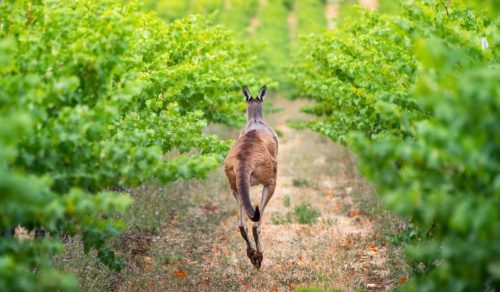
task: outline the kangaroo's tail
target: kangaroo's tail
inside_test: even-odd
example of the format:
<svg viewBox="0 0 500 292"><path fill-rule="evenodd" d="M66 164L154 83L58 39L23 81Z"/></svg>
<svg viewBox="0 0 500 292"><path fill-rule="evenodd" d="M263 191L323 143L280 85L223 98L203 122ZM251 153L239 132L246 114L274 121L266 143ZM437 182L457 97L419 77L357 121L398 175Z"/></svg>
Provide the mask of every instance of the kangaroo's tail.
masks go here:
<svg viewBox="0 0 500 292"><path fill-rule="evenodd" d="M250 200L249 188L250 174L245 171L244 166L240 166L236 173L236 177L238 192L243 204L247 215L253 222L257 222L260 218L260 214L259 207L256 205L254 210Z"/></svg>

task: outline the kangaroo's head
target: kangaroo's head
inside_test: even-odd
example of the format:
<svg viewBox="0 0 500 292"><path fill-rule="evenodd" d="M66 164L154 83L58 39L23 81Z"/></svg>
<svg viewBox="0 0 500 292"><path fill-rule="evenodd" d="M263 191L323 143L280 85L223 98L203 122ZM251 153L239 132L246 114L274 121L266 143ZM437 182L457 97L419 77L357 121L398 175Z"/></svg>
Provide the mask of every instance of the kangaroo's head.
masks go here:
<svg viewBox="0 0 500 292"><path fill-rule="evenodd" d="M267 93L267 88L265 85L260 88L258 95L254 98L251 94L247 87L245 86L242 87L242 92L246 100L247 106L248 121L249 120L255 120L255 121L259 120L263 120L263 111L262 104Z"/></svg>

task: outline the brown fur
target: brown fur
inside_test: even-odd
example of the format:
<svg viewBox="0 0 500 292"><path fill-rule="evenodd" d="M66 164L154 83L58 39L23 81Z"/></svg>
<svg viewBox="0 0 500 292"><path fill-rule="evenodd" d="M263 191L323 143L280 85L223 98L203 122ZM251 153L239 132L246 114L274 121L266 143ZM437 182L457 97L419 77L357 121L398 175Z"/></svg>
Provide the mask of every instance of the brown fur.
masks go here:
<svg viewBox="0 0 500 292"><path fill-rule="evenodd" d="M272 132L268 131L254 129L247 132L243 132L239 138L228 153L225 163L225 172L231 189L238 191L238 182L244 182L250 185L261 185L271 186L276 183L277 169L277 144Z"/></svg>

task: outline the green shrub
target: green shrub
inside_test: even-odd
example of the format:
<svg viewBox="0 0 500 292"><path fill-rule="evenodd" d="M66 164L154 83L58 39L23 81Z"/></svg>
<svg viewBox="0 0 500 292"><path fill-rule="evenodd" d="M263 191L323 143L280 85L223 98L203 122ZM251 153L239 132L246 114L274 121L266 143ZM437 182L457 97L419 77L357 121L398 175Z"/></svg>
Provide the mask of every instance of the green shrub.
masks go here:
<svg viewBox="0 0 500 292"><path fill-rule="evenodd" d="M325 5L322 0L300 0L296 2L295 9L297 17L297 35L306 35L312 33L319 33L326 30Z"/></svg>
<svg viewBox="0 0 500 292"><path fill-rule="evenodd" d="M256 31L255 38L256 42L263 44L266 44L260 55L265 65L264 69L266 74L272 76L276 79L283 85L285 81L284 67L290 64L289 62L291 54L290 49L290 39L287 22L288 12L287 8L282 0L269 0L266 5L260 5L257 15L260 21L260 24Z"/></svg>
<svg viewBox="0 0 500 292"><path fill-rule="evenodd" d="M183 1L185 2L189 2L190 6L189 13L192 14L199 14L207 16L223 8L224 2L223 0L201 0L203 1L197 0L199 1ZM167 2L177 2L175 1L171 1L171 0Z"/></svg>
<svg viewBox="0 0 500 292"><path fill-rule="evenodd" d="M189 9L189 1L179 0L174 1L170 0L160 1L162 0L147 0L143 2L143 7L147 10L155 11L158 15L167 21L172 22L177 19L180 19L188 15ZM123 1L126 2L132 2L130 1Z"/></svg>
<svg viewBox="0 0 500 292"><path fill-rule="evenodd" d="M320 216L321 215L319 211L308 204L304 202L294 208L294 213L298 223L303 224L315 224Z"/></svg>
<svg viewBox="0 0 500 292"><path fill-rule="evenodd" d="M499 11L492 1L488 12L474 10L467 1L420 1L404 2L401 16L389 16L360 10L357 17L336 31L310 38L308 46L294 75L297 85L318 103L306 110L319 118L305 125L335 140L345 143L357 152L361 171L375 183L382 199L391 209L404 216L411 218L417 231L429 232L429 238L411 242L407 250L408 260L424 268L401 289L425 291L474 291L500 287L500 223L500 178L498 174L500 153L500 71L498 50L500 45L499 19L488 18L492 11ZM480 47L484 36L489 42L489 48Z"/></svg>
<svg viewBox="0 0 500 292"><path fill-rule="evenodd" d="M250 23L250 19L256 15L258 6L258 0L230 0L230 7L224 7L220 12L219 23L232 30L238 35L246 42L248 38L248 30Z"/></svg>
<svg viewBox="0 0 500 292"><path fill-rule="evenodd" d="M287 216L283 216L283 215L277 212L273 212L271 215L271 220L272 224L277 225L282 225L286 223L289 223Z"/></svg>
<svg viewBox="0 0 500 292"><path fill-rule="evenodd" d="M291 205L291 199L289 195L286 195L284 198L284 207L289 208Z"/></svg>
<svg viewBox="0 0 500 292"><path fill-rule="evenodd" d="M344 26L336 30L308 38L304 51L307 55L301 57L301 61L293 70L292 78L304 96L315 99L316 103L304 110L308 113L318 116L318 119L308 122L307 126L337 141L345 142L349 132L355 130L361 131L370 137L385 135L408 136L405 127L415 118L425 115L409 94L408 89L415 80L415 60L411 53L411 44L401 29L396 26L391 17L359 10L359 15L353 19L362 18L363 22L346 22ZM400 120L401 113L405 113L405 121Z"/></svg>
<svg viewBox="0 0 500 292"><path fill-rule="evenodd" d="M58 238L59 234L80 235L86 251L97 249L99 259L114 269L120 269L124 262L114 254L108 243L110 239L119 235L125 225L116 214L124 211L132 201L128 195L108 191L117 186L135 186L151 179L167 182L181 178L201 177L218 165L228 148L229 143L201 132L208 122L235 124L242 122L244 106L239 91L243 79L249 86L263 83L248 75L253 62L248 44L240 45L231 40L231 35L218 27L210 27L197 17L190 17L167 25L156 16L139 11L135 6L123 6L111 0L69 2L57 0L40 1L0 1L0 191L0 291L71 290L77 287L72 277L58 273L51 267L51 256L62 250ZM21 241L4 234L19 225L29 229L43 229L51 234L46 238Z"/></svg>
<svg viewBox="0 0 500 292"><path fill-rule="evenodd" d="M305 178L294 178L292 181L292 185L295 187L305 187L309 185L309 183L307 179Z"/></svg>

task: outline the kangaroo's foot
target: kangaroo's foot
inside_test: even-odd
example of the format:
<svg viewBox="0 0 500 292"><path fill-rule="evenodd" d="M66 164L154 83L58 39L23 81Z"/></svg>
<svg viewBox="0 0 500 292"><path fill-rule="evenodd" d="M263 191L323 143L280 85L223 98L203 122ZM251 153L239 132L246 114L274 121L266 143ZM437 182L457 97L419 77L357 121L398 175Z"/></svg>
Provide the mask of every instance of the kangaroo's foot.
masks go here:
<svg viewBox="0 0 500 292"><path fill-rule="evenodd" d="M259 223L255 223L252 229L252 232L256 243L256 247L257 249L253 256L252 261L252 262L258 270L261 266L263 260L263 256L262 249L260 242L260 228L258 224Z"/></svg>
<svg viewBox="0 0 500 292"><path fill-rule="evenodd" d="M247 254L248 258L252 261L252 264L254 264L253 259L254 255L256 252L256 250L249 246L247 246Z"/></svg>
<svg viewBox="0 0 500 292"><path fill-rule="evenodd" d="M263 260L263 256L262 252L256 251L255 252L251 260L253 265L258 269L260 269Z"/></svg>
<svg viewBox="0 0 500 292"><path fill-rule="evenodd" d="M250 247L247 247L247 255L254 267L258 269L262 266L261 265L263 258L263 254Z"/></svg>

